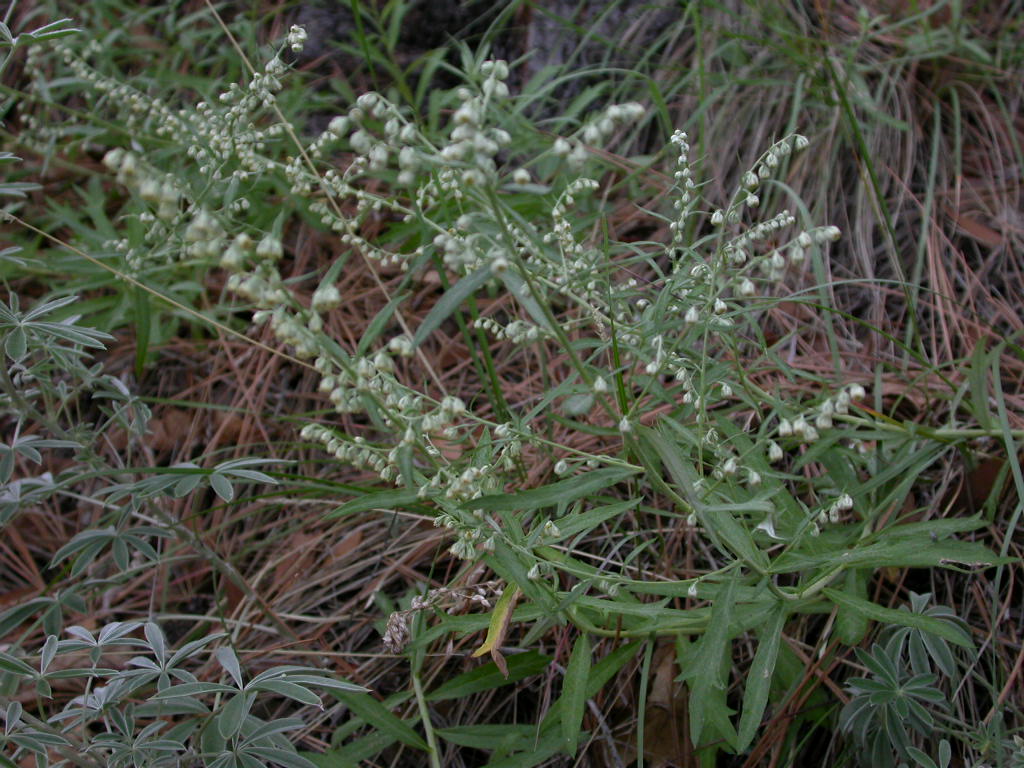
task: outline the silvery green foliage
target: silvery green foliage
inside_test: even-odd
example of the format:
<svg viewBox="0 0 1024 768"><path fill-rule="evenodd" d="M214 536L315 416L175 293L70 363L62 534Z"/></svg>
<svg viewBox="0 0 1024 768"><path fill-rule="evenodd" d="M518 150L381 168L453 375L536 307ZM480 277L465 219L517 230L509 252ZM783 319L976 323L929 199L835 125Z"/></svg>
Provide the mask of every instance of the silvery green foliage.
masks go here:
<svg viewBox="0 0 1024 768"><path fill-rule="evenodd" d="M713 359L749 334L758 317L758 301L839 231L833 227L800 228L789 211L755 220L760 191L789 157L808 146L804 136L785 137L764 151L725 206L704 213L685 132L672 135L674 215L666 220L670 242L627 244L592 237L602 211L593 197L605 168L597 150L624 135L645 110L637 103L610 105L569 135L545 139L517 115L506 82L510 70L505 62L466 58L467 83L448 95L452 108L441 140L422 131L406 109L375 93L363 94L320 135L301 141L275 108L289 72L276 54L244 84L233 84L211 100L182 110L96 73L79 54L67 49L64 59L82 81L93 85L141 135L176 138L194 164L188 173L166 174L151 163L144 148L111 149L103 162L150 210L140 215L150 226L146 238L186 257L214 258L230 273L227 287L252 305L256 324L269 324L276 336L321 373L320 387L339 414L365 413L393 438L369 441L320 422L301 431L340 460L375 471L387 483L414 488L442 510L437 519L457 536L451 552L466 558L493 549L502 526L480 509L466 511L466 502L498 492L516 475L524 445L544 445L536 436L548 414L540 409L509 412L502 422L481 418L458 397L442 396L403 375L404 362L459 305L488 283L508 293L517 312L477 316L475 328L513 346L554 344L567 350L575 373L556 391L570 417L603 409L627 436L659 400L680 397L714 457L713 481L756 489L784 448L812 443L865 391L858 385L840 390L810 412L796 404L781 412L776 435L760 434L742 456L712 421L711 410L733 398L771 399L734 369ZM392 313L405 332L352 351L324 333L324 319L341 301L336 281L344 259L328 270L307 300L281 274L283 214L271 222L248 202L276 180L284 180L297 209L305 206L353 252L382 269L408 272L414 282L433 267L445 270L455 284L419 328L408 328L399 303ZM558 474L569 478L598 466L626 467L620 457L569 451L557 459ZM400 221L413 234L396 246L362 236L363 224L382 217ZM444 457L443 444L465 441L483 429L488 438L456 462ZM836 510L784 534L815 535ZM773 536L781 530L770 512L760 521ZM304 41L295 29L285 43L295 51ZM703 219L712 224L709 234L697 235ZM349 152L345 167L331 160Z"/></svg>
<svg viewBox="0 0 1024 768"><path fill-rule="evenodd" d="M334 679L319 670L295 666L271 667L247 679L232 647L222 645L211 653L208 647L225 639L226 634L211 634L173 649L156 622L113 622L94 633L79 625L66 628L67 640L51 634L36 655L28 657L0 651L0 672L6 689L20 693L32 691L44 702L53 700L53 682L60 680L64 705L55 705L45 719L28 713L16 697L6 700L0 758L8 766L31 754L39 765L47 765L52 754L61 757L61 763L83 766L175 766L197 764L225 767L279 765L291 768L310 768L313 764L299 755L285 735L305 725L299 717L266 721L251 713L260 696L282 697L323 709L317 690L366 691L363 687ZM217 661L223 683L198 680L195 674L211 656ZM70 684L81 693L68 698L64 694Z"/></svg>

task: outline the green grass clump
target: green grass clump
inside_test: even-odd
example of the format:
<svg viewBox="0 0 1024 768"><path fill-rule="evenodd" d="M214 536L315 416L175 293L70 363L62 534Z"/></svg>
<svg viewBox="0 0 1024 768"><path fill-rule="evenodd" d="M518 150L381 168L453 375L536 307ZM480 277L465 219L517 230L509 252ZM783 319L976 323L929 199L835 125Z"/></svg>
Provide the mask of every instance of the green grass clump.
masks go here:
<svg viewBox="0 0 1024 768"><path fill-rule="evenodd" d="M843 61L817 48L802 11L763 12L762 40L731 32L710 44L702 29L729 9L693 4L627 70L606 60L584 71L522 77L490 48L506 44L516 4L497 15L477 46L456 43L398 67L399 3L379 11L356 4L348 52L363 50L380 86L339 102L298 71L309 31L285 24L264 44L252 17L131 11L178 72L155 78L134 37L111 31L101 2L76 36L63 23L8 43L29 46L18 92L18 151L41 159L23 177L61 167L61 185L6 185L20 244L4 252L0 405L10 437L0 449L1 519L22 567L0 621L5 761L137 764L285 765L634 763L665 760L698 765L802 764L809 758L870 765L948 765L952 755L1011 766L1019 720L1009 639L997 627L1020 566L1013 538L1020 515L1002 491L1020 476L1014 446L1023 434L999 364L1017 351L1013 337L966 352L934 331L951 298L923 280L923 250L908 263L888 183L871 163L873 136L862 123L863 83L896 84L899 73L857 57L912 24L856 17L863 33ZM866 181L839 204L806 182L823 162L844 163L817 115L843 122ZM726 122L750 123L754 100L727 111L722 93L772 86L775 127L743 136ZM1007 55L980 50L954 21L906 45L918 55ZM954 492L954 467L997 455L1006 448L979 500ZM868 228L883 235L886 272L855 272ZM570 58L593 62L613 7ZM700 66L683 73L679 51L691 46ZM990 592L965 612L959 594ZM904 308L858 306L883 295ZM926 208L936 205L934 152ZM456 86L425 88L441 70ZM676 112L698 94L685 125Z"/></svg>

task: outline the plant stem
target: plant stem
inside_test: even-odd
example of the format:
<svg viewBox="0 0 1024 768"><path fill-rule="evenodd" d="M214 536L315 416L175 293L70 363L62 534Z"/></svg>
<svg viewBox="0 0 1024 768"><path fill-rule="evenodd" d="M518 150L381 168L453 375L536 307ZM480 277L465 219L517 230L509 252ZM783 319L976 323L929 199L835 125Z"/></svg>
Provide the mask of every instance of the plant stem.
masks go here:
<svg viewBox="0 0 1024 768"><path fill-rule="evenodd" d="M432 725L419 673L415 671L412 674L413 685L421 720L423 724L425 736L429 747L430 762L431 768L441 768L440 759L436 739Z"/></svg>

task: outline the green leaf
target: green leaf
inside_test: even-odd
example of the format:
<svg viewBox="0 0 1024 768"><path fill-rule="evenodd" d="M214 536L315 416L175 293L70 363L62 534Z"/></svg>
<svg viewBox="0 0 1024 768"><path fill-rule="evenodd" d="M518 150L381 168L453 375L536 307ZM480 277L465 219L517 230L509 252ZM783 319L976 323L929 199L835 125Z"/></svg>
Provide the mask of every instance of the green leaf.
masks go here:
<svg viewBox="0 0 1024 768"><path fill-rule="evenodd" d="M500 273L499 277L509 292L523 307L539 327L550 331L551 322L541 306L533 297L524 279L511 268Z"/></svg>
<svg viewBox="0 0 1024 768"><path fill-rule="evenodd" d="M342 702L355 714L366 722L386 735L406 745L422 751L430 751L427 743L407 724L387 709L384 705L368 694L333 690L330 692Z"/></svg>
<svg viewBox="0 0 1024 768"><path fill-rule="evenodd" d="M610 467L583 473L579 475L538 488L510 494L499 494L484 496L463 503L467 509L484 509L490 511L527 511L567 503L583 497L589 496L620 481L636 472L633 468Z"/></svg>
<svg viewBox="0 0 1024 768"><path fill-rule="evenodd" d="M239 732L254 699L254 695L247 693L239 692L232 696L215 717L219 733L225 739L231 739Z"/></svg>
<svg viewBox="0 0 1024 768"><path fill-rule="evenodd" d="M463 278L446 292L430 311L417 329L413 339L413 344L416 348L453 313L461 306L464 301L486 283L492 276L490 265L484 265Z"/></svg>
<svg viewBox="0 0 1024 768"><path fill-rule="evenodd" d="M543 735L540 739L535 739L526 750L487 763L485 768L528 768L545 762L562 748L562 742L560 734Z"/></svg>
<svg viewBox="0 0 1024 768"><path fill-rule="evenodd" d="M378 312L367 326L358 343L356 354L361 356L365 354L391 321L392 316L399 305L409 296L409 292L400 292L395 294L385 306Z"/></svg>
<svg viewBox="0 0 1024 768"><path fill-rule="evenodd" d="M694 745L700 745L705 726L709 720L719 727L723 719L728 723L723 660L732 648L728 632L733 610L738 576L728 579L712 606L709 624L697 647L695 667L692 671L690 703L690 733Z"/></svg>
<svg viewBox="0 0 1024 768"><path fill-rule="evenodd" d="M736 519L735 512L767 510L766 500L754 500L744 504L706 506L692 491L697 479L692 468L668 437L659 430L641 427L637 431L642 441L653 447L672 479L680 496L688 500L700 517L701 521L723 547L760 572L766 572L768 568L768 558L756 545L748 529Z"/></svg>
<svg viewBox="0 0 1024 768"><path fill-rule="evenodd" d="M992 429L992 420L989 405L989 389L988 385L989 357L986 353L986 337L982 336L978 340L972 353L969 367L967 372L973 413L981 428L988 430ZM994 351L997 355L1000 350L998 345Z"/></svg>
<svg viewBox="0 0 1024 768"><path fill-rule="evenodd" d="M269 691L305 704L322 709L323 707L320 697L303 686L287 680L266 680L247 687L252 690Z"/></svg>
<svg viewBox="0 0 1024 768"><path fill-rule="evenodd" d="M635 498L611 504L599 506L582 513L570 513L556 520L555 523L561 533L557 540L563 540L580 532L591 530L610 518L619 516L630 510L640 503L643 499Z"/></svg>
<svg viewBox="0 0 1024 768"><path fill-rule="evenodd" d="M562 733L567 753L575 758L586 702L586 684L591 664L591 645L588 633L583 632L577 639L569 660L564 678L561 698L565 701L561 714Z"/></svg>
<svg viewBox="0 0 1024 768"><path fill-rule="evenodd" d="M340 680L320 674L289 674L283 679L288 682L304 686L317 686L329 690L337 690L359 692L368 692L368 688L346 681Z"/></svg>
<svg viewBox="0 0 1024 768"><path fill-rule="evenodd" d="M334 519L356 513L376 509L390 510L395 509L401 509L420 501L417 490L400 489L398 490L374 491L346 502L339 507L326 514L323 519L327 520Z"/></svg>
<svg viewBox="0 0 1024 768"><path fill-rule="evenodd" d="M37 41L50 40L75 34L82 31L78 28L63 26L72 23L71 18L65 18L50 22L41 27L26 33L27 36L32 38Z"/></svg>
<svg viewBox="0 0 1024 768"><path fill-rule="evenodd" d="M0 651L0 669L19 675L23 676L36 677L36 672L32 667L18 659L5 652Z"/></svg>
<svg viewBox="0 0 1024 768"><path fill-rule="evenodd" d="M12 361L17 362L21 360L26 354L27 350L27 339L24 329L20 325L11 330L5 341L4 347L7 355Z"/></svg>
<svg viewBox="0 0 1024 768"><path fill-rule="evenodd" d="M617 648L592 666L586 682L585 698L594 698L608 682L628 661L634 657L642 645L639 641L634 641ZM562 712L565 703L561 697L552 704L540 726L542 730L547 730L561 724ZM558 737L561 744L561 733Z"/></svg>
<svg viewBox="0 0 1024 768"><path fill-rule="evenodd" d="M248 747L248 752L264 760L289 768L317 768L317 764L295 751L266 746L254 746ZM261 768L266 768L266 764L261 762Z"/></svg>
<svg viewBox="0 0 1024 768"><path fill-rule="evenodd" d="M749 565L762 573L767 572L769 565L767 558L754 542L749 530L736 519L731 511L703 511L700 518L707 528L735 555L743 560Z"/></svg>
<svg viewBox="0 0 1024 768"><path fill-rule="evenodd" d="M743 706L738 731L736 748L739 753L745 751L751 743L760 723L767 704L771 685L786 617L784 606L780 603L773 612L759 635L758 647L747 678L743 701Z"/></svg>
<svg viewBox="0 0 1024 768"><path fill-rule="evenodd" d="M225 502L230 502L234 497L234 489L230 482L224 475L216 473L212 473L209 477L210 484L217 495Z"/></svg>
<svg viewBox="0 0 1024 768"><path fill-rule="evenodd" d="M892 625L906 626L936 635L962 647L974 649L974 644L966 631L951 621L906 611L886 608L866 600L855 597L841 590L826 587L823 594L836 605L848 607L869 619Z"/></svg>
<svg viewBox="0 0 1024 768"><path fill-rule="evenodd" d="M15 465L15 453L7 449L0 457L0 484L5 484L9 482L12 476Z"/></svg>
<svg viewBox="0 0 1024 768"><path fill-rule="evenodd" d="M238 688L218 683L201 682L184 683L167 688L151 696L149 700L158 700L182 697L193 697L211 693L226 693L237 692Z"/></svg>
<svg viewBox="0 0 1024 768"><path fill-rule="evenodd" d="M536 726L521 724L481 724L479 725L468 725L437 729L436 734L445 740L460 746L484 750L498 750L506 752L512 749L524 749L532 746L536 736Z"/></svg>
<svg viewBox="0 0 1024 768"><path fill-rule="evenodd" d="M930 541L923 532L916 540L908 537L888 538L878 542L839 553L832 551L811 554L793 551L782 554L773 561L771 568L772 573L783 573L809 570L816 567L830 565L841 565L848 568L911 567L951 567L958 564L974 568L1015 562L1011 559L1001 558L979 543L950 540L946 541Z"/></svg>
<svg viewBox="0 0 1024 768"><path fill-rule="evenodd" d="M835 635L840 641L849 646L858 645L863 639L867 632L870 623L866 616L847 606L838 606L835 623ZM866 600L868 595L868 583L870 575L869 569L852 569L846 572L844 589L847 594L859 599Z"/></svg>
<svg viewBox="0 0 1024 768"><path fill-rule="evenodd" d="M229 646L224 646L217 648L214 652L214 656L223 669L228 672L238 689L243 688L243 677L238 657L233 648Z"/></svg>
<svg viewBox="0 0 1024 768"><path fill-rule="evenodd" d="M524 653L507 656L508 679L506 679L496 665L492 662L482 665L449 680L427 695L425 700L432 702L453 699L461 699L482 691L494 689L540 673L550 664L551 658L534 651L528 651Z"/></svg>
<svg viewBox="0 0 1024 768"><path fill-rule="evenodd" d="M202 479L203 475L197 472L197 473L184 476L174 484L173 491L174 498L181 498L189 494L198 486Z"/></svg>

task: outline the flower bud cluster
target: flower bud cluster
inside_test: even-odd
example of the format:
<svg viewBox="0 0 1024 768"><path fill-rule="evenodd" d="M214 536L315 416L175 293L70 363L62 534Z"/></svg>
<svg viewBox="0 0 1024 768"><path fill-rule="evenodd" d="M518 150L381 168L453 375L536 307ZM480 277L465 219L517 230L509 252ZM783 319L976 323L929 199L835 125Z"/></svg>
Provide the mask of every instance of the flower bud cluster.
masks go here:
<svg viewBox="0 0 1024 768"><path fill-rule="evenodd" d="M561 252L565 274L576 274L582 270L591 270L593 266L593 256L589 259L584 258L585 250L583 244L577 241L574 235L569 211L575 204L578 195L591 193L598 188L598 181L586 178L578 178L569 185L559 198L552 210L553 231L544 236L544 242L558 244Z"/></svg>
<svg viewBox="0 0 1024 768"><path fill-rule="evenodd" d="M173 222L179 214L182 196L176 184L172 178L159 174L133 152L116 148L106 152L102 163L110 170L116 173L117 182L136 192L145 202L156 205L156 217L163 222Z"/></svg>
<svg viewBox="0 0 1024 768"><path fill-rule="evenodd" d="M671 135L670 143L678 148L674 178L677 188L681 185L681 189L678 197L674 204L674 208L678 213L678 218L668 224L672 236L671 246L677 246L682 245L686 220L692 208L692 204L696 190L696 184L692 176L692 170L689 166L689 156L690 146L687 141L688 137L686 132L678 130Z"/></svg>
<svg viewBox="0 0 1024 768"><path fill-rule="evenodd" d="M843 493L836 498L827 510L822 510L818 515L816 521L820 527L829 524L836 524L840 522L843 513L853 509L854 505L854 499L847 493Z"/></svg>
<svg viewBox="0 0 1024 768"><path fill-rule="evenodd" d="M525 344L534 342L542 338L549 338L553 335L548 331L521 319L515 319L503 325L492 317L480 317L474 321L474 327L485 331L500 340L507 340L515 344Z"/></svg>
<svg viewBox="0 0 1024 768"><path fill-rule="evenodd" d="M321 443L327 451L338 459L357 467L373 471L384 479L391 480L397 478L397 464L389 461L388 452L384 449L370 445L361 437L350 438L322 425L312 423L304 426L299 435L304 439Z"/></svg>
<svg viewBox="0 0 1024 768"><path fill-rule="evenodd" d="M292 25L289 30L288 34L286 38L286 42L293 52L301 52L307 39L307 33L303 27L296 25Z"/></svg>
<svg viewBox="0 0 1024 768"><path fill-rule="evenodd" d="M816 413L808 413L791 420L782 418L777 427L777 435L782 438L793 437L804 443L811 443L818 439L821 431L831 429L834 425L834 415L847 415L851 402L862 400L866 395L866 391L862 385L855 383L843 389L835 397L824 400L818 408Z"/></svg>
<svg viewBox="0 0 1024 768"><path fill-rule="evenodd" d="M461 103L452 115L449 143L440 149L439 160L458 170L460 183L467 187L481 187L494 179L497 169L494 159L500 149L510 144L511 136L501 128L485 127L485 116L490 102L506 100L509 94L508 88L504 81L509 73L507 62L499 61L485 61L481 66L481 72L485 77L479 94L467 87L460 88L457 93Z"/></svg>
<svg viewBox="0 0 1024 768"><path fill-rule="evenodd" d="M589 122L583 130L582 139L587 145L599 146L609 139L620 128L635 122L645 114L646 110L641 104L633 102L622 104L614 104L609 106L595 119Z"/></svg>

